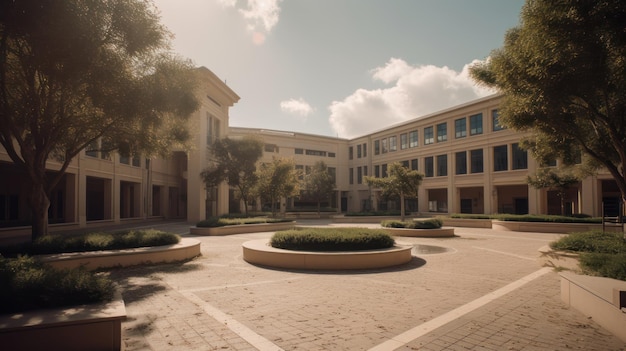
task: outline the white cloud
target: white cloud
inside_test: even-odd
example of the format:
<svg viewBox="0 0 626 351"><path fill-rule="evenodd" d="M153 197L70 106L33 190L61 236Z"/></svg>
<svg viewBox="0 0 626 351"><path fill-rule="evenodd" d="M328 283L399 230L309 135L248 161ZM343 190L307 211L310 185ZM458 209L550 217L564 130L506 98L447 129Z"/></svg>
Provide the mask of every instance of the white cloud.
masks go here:
<svg viewBox="0 0 626 351"><path fill-rule="evenodd" d="M247 0L243 1L231 0L218 0L224 7L235 7L247 21L247 28L252 34L252 39L255 44L259 45L263 44L267 35L279 21L280 8L279 3L283 0Z"/></svg>
<svg viewBox="0 0 626 351"><path fill-rule="evenodd" d="M308 102L301 98L297 99L292 99L284 101L280 103L281 110L285 112L301 116L305 118L313 112L313 109Z"/></svg>
<svg viewBox="0 0 626 351"><path fill-rule="evenodd" d="M396 82L393 86L383 89L371 90L359 89L341 101L333 101L329 107L331 113L329 120L331 126L339 136L349 138L359 136L388 126L397 123L422 116L485 96L493 94L494 91L477 85L469 76L469 68L475 61L464 66L462 72L457 72L445 66L439 67L431 65L411 66L401 59L392 58L386 64L371 71L373 78L388 84Z"/></svg>

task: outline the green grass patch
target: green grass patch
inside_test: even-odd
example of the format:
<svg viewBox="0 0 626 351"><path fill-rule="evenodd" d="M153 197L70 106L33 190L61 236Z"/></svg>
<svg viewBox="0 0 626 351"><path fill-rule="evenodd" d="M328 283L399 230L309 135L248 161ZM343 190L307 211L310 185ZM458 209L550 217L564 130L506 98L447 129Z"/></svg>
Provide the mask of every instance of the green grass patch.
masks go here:
<svg viewBox="0 0 626 351"><path fill-rule="evenodd" d="M450 218L461 219L493 219L492 215L484 214L468 214L464 213L462 214L450 214L449 216Z"/></svg>
<svg viewBox="0 0 626 351"><path fill-rule="evenodd" d="M106 276L89 272L83 269L56 270L37 261L31 257L23 256L16 258L5 258L0 255L0 302L0 314L5 314L37 309L69 306L110 301L114 293L114 284Z"/></svg>
<svg viewBox="0 0 626 351"><path fill-rule="evenodd" d="M197 227L218 227L234 225L259 224L270 223L292 222L291 219L276 218L258 217L233 218L213 217L208 218L208 219L201 221L196 224Z"/></svg>
<svg viewBox="0 0 626 351"><path fill-rule="evenodd" d="M298 228L289 230L276 232L271 238L270 243L272 247L291 250L316 251L354 251L387 248L392 247L395 243L394 239L382 229L352 228Z"/></svg>
<svg viewBox="0 0 626 351"><path fill-rule="evenodd" d="M443 221L439 218L432 218L428 219L423 219L407 221L391 220L386 220L381 222L381 226L387 228L394 228L417 229L438 229L442 227Z"/></svg>
<svg viewBox="0 0 626 351"><path fill-rule="evenodd" d="M344 215L346 216L400 216L401 212L397 210L390 210L388 211L380 211L360 212L349 212Z"/></svg>
<svg viewBox="0 0 626 351"><path fill-rule="evenodd" d="M597 231L590 231L588 232L582 232L572 233L550 244L550 247L555 250L566 251L571 251L580 253L580 265L585 273L623 280L626 280L626 242L622 233L618 233Z"/></svg>
<svg viewBox="0 0 626 351"><path fill-rule="evenodd" d="M24 244L5 247L0 247L0 253L6 256L15 256L18 254L27 254L31 255L44 254L54 254L58 253L115 250L135 248L176 244L180 241L180 237L174 234L152 229L134 230L112 233L97 232L71 236L54 234L41 237L31 243Z"/></svg>

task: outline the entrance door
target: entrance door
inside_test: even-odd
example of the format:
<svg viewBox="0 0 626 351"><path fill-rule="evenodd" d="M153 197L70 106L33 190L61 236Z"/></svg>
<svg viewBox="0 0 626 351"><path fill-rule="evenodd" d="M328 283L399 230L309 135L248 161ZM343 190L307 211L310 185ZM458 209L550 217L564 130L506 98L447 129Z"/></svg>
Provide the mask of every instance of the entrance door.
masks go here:
<svg viewBox="0 0 626 351"><path fill-rule="evenodd" d="M460 202L461 208L461 213L472 213L472 199L461 199L461 204Z"/></svg>

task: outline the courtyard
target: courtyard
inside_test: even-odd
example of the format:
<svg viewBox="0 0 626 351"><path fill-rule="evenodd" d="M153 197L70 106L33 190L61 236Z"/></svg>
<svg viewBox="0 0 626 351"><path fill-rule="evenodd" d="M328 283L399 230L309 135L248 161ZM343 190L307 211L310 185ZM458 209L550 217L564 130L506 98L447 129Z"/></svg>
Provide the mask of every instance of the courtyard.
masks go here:
<svg viewBox="0 0 626 351"><path fill-rule="evenodd" d="M123 337L126 350L481 350L626 350L626 344L577 311L568 308L561 302L559 276L553 269L540 267L537 261L539 248L558 238L558 234L508 232L473 228L456 228L456 238L396 238L416 245L413 260L408 264L389 269L357 271L304 271L271 269L252 265L243 260L241 245L245 241L270 237L272 233L256 233L214 237L193 236L202 242L202 256L185 263L135 267L111 271L112 278L121 285L128 316L123 325ZM158 229L189 236L189 224L182 222L151 224ZM301 225L343 226L322 220L304 220ZM358 226L377 227L372 223Z"/></svg>

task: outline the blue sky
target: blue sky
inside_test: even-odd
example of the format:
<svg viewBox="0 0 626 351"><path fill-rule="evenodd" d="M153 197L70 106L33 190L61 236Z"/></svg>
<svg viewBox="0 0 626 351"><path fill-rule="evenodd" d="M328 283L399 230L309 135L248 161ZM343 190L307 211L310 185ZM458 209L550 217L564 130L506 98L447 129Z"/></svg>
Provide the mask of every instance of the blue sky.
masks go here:
<svg viewBox="0 0 626 351"><path fill-rule="evenodd" d="M349 138L365 134L402 121L415 118L493 93L475 85L467 75L467 66L476 60L485 60L492 50L501 47L506 30L518 24L523 0L187 0L153 0L160 12L162 22L174 35L172 42L173 50L190 59L197 65L209 68L229 85L242 99L230 110L230 125L291 131Z"/></svg>

